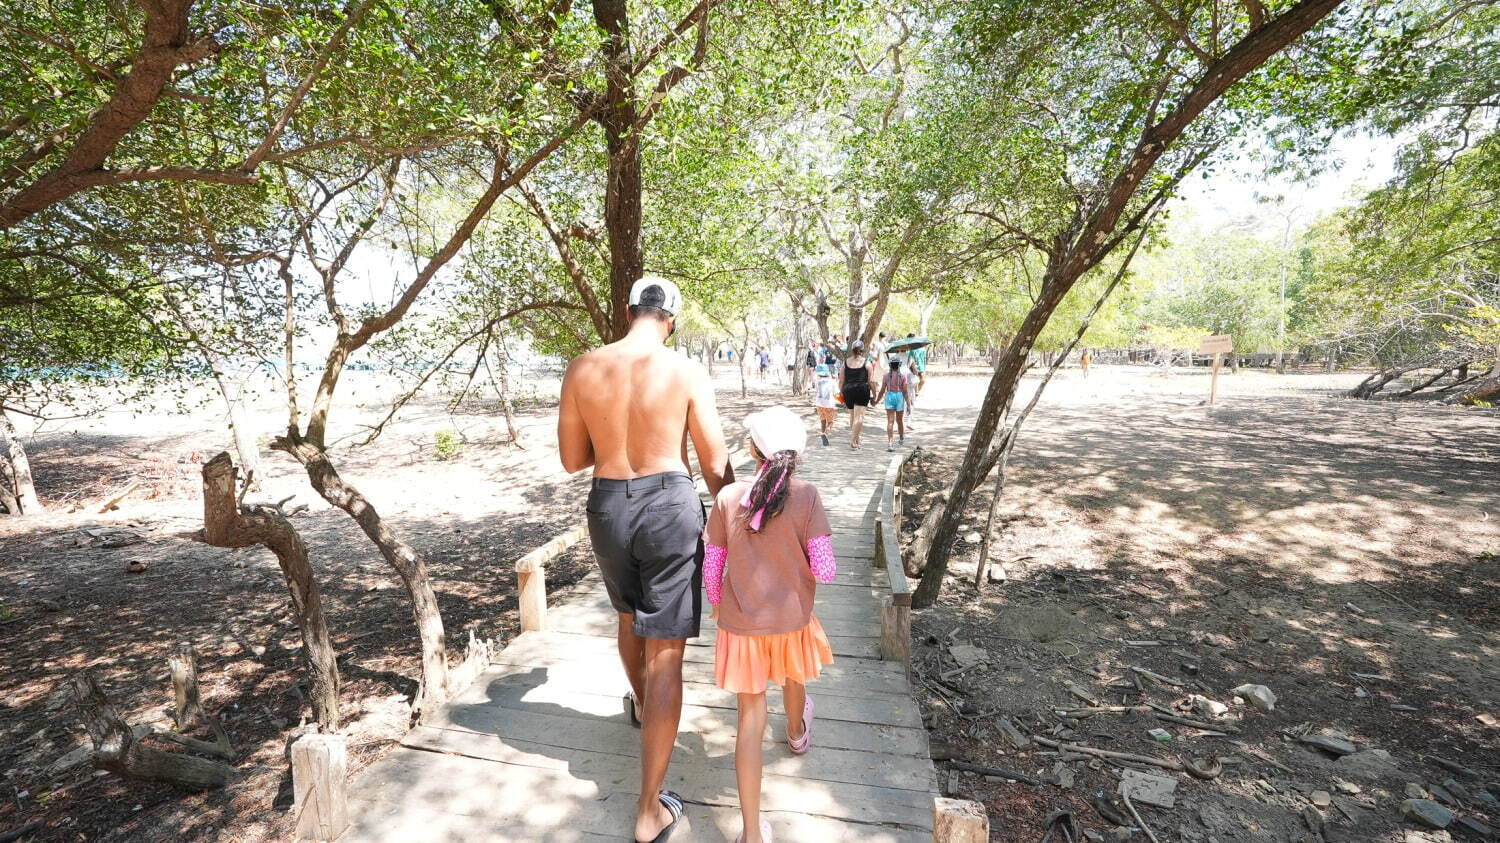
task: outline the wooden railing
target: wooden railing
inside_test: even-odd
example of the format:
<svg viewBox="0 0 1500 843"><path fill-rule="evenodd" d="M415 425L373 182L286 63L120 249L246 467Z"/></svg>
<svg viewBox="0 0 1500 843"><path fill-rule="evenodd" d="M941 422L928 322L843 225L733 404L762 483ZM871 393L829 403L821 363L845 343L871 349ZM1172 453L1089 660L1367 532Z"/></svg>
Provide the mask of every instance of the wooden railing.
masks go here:
<svg viewBox="0 0 1500 843"><path fill-rule="evenodd" d="M892 457L881 486L875 528L874 567L879 568L883 566L887 574L890 594L881 608L881 632L880 651L882 659L899 661L909 668L911 657L911 589L904 570L899 537L899 523L901 515L901 475L907 455Z"/></svg>

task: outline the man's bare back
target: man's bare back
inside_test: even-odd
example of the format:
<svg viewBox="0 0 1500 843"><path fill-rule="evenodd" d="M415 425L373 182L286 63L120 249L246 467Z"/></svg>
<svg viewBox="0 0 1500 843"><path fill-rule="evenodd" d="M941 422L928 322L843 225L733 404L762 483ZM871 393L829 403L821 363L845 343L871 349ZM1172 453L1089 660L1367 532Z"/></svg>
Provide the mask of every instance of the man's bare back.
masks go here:
<svg viewBox="0 0 1500 843"><path fill-rule="evenodd" d="M560 452L565 469L571 472L592 466L596 478L629 479L673 471L688 472L686 444L691 437L711 493L726 482L727 455L710 379L702 366L662 346L645 329L653 328L653 322L637 323L624 339L576 358L567 369L562 391L559 424Z"/></svg>

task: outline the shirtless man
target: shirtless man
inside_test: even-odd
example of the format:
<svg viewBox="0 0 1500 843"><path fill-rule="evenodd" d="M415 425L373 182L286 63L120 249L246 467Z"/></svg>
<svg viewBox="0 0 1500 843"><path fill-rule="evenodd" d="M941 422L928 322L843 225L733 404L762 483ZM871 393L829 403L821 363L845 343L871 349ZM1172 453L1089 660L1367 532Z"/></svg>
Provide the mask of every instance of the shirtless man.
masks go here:
<svg viewBox="0 0 1500 843"><path fill-rule="evenodd" d="M593 482L587 505L587 519L594 552L612 604L619 615L617 648L632 689L623 702L627 717L642 729L641 784L634 834L636 841L666 840L682 812L680 796L661 790L677 734L682 702L682 663L686 639L700 634L703 510L688 469L687 440L691 437L711 496L734 479L709 377L702 366L664 347L682 304L680 291L669 281L648 275L635 283L629 297L631 327L624 338L572 360L562 384L558 433L561 462L569 473L593 466Z"/></svg>

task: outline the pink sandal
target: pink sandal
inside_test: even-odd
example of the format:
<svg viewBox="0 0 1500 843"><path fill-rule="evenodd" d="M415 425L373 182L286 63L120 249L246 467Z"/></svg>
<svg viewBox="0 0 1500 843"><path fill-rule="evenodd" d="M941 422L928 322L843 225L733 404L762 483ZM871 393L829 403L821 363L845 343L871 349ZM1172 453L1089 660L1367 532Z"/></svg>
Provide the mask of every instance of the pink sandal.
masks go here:
<svg viewBox="0 0 1500 843"><path fill-rule="evenodd" d="M802 715L803 735L797 739L791 738L789 733L787 740L789 747L794 754L799 755L806 754L810 748L811 742L811 732L814 714L814 705L812 696L806 695Z"/></svg>

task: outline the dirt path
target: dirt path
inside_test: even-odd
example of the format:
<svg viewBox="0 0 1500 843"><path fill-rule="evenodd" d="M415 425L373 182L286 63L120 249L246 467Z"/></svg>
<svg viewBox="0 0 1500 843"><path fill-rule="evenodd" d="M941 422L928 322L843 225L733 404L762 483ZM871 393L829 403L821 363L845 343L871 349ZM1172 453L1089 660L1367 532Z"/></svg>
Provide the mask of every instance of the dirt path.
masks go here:
<svg viewBox="0 0 1500 843"><path fill-rule="evenodd" d="M1327 840L1400 841L1417 826L1400 823L1405 787L1454 780L1471 796L1454 812L1495 826L1500 809L1481 800L1500 791L1500 668L1500 509L1493 469L1500 450L1496 415L1429 405L1370 404L1329 396L1327 380L1246 373L1231 379L1218 408L1201 407L1204 378L1102 370L1086 383L1073 373L1050 394L1021 443L998 518L1003 525L992 555L1010 577L975 597L971 582L988 491L975 502L941 607L919 613L914 625L935 753L1069 784L1028 785L962 772L949 780L960 794L989 804L997 841L1040 841L1048 814L1069 809L1082 826L1104 835L1123 835L1087 803L1094 794L1116 792L1121 767L1007 740L1008 725L1032 736L1163 758L1226 759L1222 777L1206 783L1181 774L1174 809L1138 806L1162 840L1300 840L1320 823ZM1155 717L1166 711L1201 720L1186 700L1194 694L1231 706L1224 721L1239 732L1221 738ZM1304 745L1295 735L1327 731L1347 738L1360 752L1345 759ZM930 490L951 473L958 449L939 449L914 473ZM1279 697L1270 715L1235 702L1231 688L1264 683ZM1137 710L1058 717L1056 711L1095 708L1083 699ZM1479 774L1470 780L1434 760L1454 762ZM1163 744L1147 732L1163 726L1172 734Z"/></svg>

